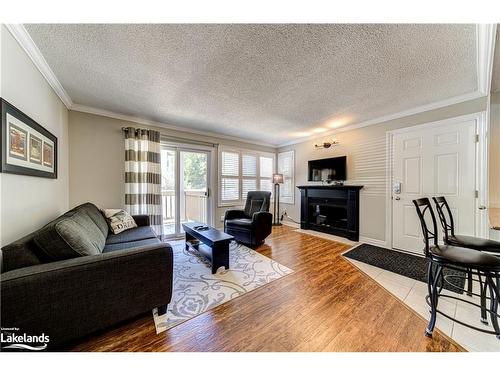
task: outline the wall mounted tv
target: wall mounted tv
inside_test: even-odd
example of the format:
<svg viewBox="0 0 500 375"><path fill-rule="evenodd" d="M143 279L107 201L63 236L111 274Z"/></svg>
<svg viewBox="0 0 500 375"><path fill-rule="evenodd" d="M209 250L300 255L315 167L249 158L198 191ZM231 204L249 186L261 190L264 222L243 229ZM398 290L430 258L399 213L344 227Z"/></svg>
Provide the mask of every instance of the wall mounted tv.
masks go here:
<svg viewBox="0 0 500 375"><path fill-rule="evenodd" d="M308 161L308 181L343 181L347 180L346 171L346 156L342 156L340 157L336 157L324 159L316 160L312 160Z"/></svg>

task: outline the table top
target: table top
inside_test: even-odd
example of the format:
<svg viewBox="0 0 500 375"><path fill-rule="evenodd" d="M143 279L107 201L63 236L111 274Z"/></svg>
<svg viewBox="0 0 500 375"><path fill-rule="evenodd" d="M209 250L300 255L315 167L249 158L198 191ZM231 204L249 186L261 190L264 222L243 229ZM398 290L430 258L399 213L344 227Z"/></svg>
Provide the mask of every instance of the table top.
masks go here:
<svg viewBox="0 0 500 375"><path fill-rule="evenodd" d="M191 222L189 223L183 223L182 225L185 231L191 234L194 232L197 236L201 236L213 243L223 241L229 241L235 238L234 237L224 232L209 226L209 230L204 230L200 231L193 228L200 225L206 225L206 224L195 222Z"/></svg>
<svg viewBox="0 0 500 375"><path fill-rule="evenodd" d="M500 208L489 208L489 213L490 227L493 229L500 230Z"/></svg>

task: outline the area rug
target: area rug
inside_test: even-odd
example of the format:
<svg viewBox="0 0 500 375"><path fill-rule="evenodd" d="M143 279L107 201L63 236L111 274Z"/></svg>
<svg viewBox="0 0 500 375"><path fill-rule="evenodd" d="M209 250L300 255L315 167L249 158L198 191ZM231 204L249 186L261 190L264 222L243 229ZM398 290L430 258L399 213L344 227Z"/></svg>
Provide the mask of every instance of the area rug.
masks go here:
<svg viewBox="0 0 500 375"><path fill-rule="evenodd" d="M367 244L362 244L343 254L343 256L404 276L427 283L427 274L428 260L422 257L383 248ZM460 278L465 276L464 272L457 271L448 269L444 269L444 275L449 276L448 279L456 285L463 289L466 279ZM462 293L461 290L445 283L444 288L457 293Z"/></svg>
<svg viewBox="0 0 500 375"><path fill-rule="evenodd" d="M209 262L195 251L185 249L184 241L177 241L172 244L174 256L173 295L166 314L158 316L157 310L152 310L157 333L160 333L226 302L274 281L293 272L294 271L265 256L245 246L233 241L230 245L230 270L219 269L216 274L212 274Z"/></svg>

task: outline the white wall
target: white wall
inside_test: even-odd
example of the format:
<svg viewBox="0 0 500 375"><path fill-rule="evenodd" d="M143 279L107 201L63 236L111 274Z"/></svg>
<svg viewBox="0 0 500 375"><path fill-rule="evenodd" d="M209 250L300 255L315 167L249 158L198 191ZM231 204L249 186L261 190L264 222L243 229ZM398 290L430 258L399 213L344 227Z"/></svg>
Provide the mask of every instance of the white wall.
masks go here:
<svg viewBox="0 0 500 375"><path fill-rule="evenodd" d="M413 115L350 131L340 132L334 137L339 141L341 145L326 149L315 150L314 144L332 140L333 136L322 136L310 141L280 148L279 151L295 150L295 185L307 184L307 161L336 156L347 155L348 165L348 183L365 185L360 194L360 236L373 240L378 243L385 243L386 224L385 220L386 210L385 188L386 174L386 132L391 130L445 119L486 110L487 97ZM286 210L288 215L299 222L300 218L300 192L296 188L294 205L280 204L280 212Z"/></svg>
<svg viewBox="0 0 500 375"><path fill-rule="evenodd" d="M500 208L500 169L499 165L500 161L500 91L491 94L490 109L490 127L489 132L490 136L489 151L489 207L494 208ZM500 230L490 229L490 238L494 240L500 241Z"/></svg>
<svg viewBox="0 0 500 375"><path fill-rule="evenodd" d="M499 166L500 160L500 92L491 95L490 112L490 127L489 131L490 135L489 154L489 206L492 207L500 208L500 170Z"/></svg>
<svg viewBox="0 0 500 375"><path fill-rule="evenodd" d="M0 245L5 245L39 228L68 209L69 186L68 167L68 111L64 105L32 62L7 29L2 24L1 29L1 96L36 121L57 137L58 141L58 179L50 179L1 173L1 197L0 216L2 225L0 231Z"/></svg>

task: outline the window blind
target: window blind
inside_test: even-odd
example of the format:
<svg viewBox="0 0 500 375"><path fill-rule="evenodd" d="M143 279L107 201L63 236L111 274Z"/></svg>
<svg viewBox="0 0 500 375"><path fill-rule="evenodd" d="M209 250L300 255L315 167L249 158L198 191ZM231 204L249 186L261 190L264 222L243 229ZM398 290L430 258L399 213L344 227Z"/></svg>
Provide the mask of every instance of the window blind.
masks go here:
<svg viewBox="0 0 500 375"><path fill-rule="evenodd" d="M272 191L272 176L274 169L275 158L270 154L264 154L257 151L249 151L234 149L222 149L220 152L220 171L219 175L220 187L220 203L223 205L243 204L246 199L248 192L257 190Z"/></svg>
<svg viewBox="0 0 500 375"><path fill-rule="evenodd" d="M283 174L284 181L280 188L280 202L285 203L294 204L295 189L294 188L294 151L286 151L278 154L278 173Z"/></svg>
<svg viewBox="0 0 500 375"><path fill-rule="evenodd" d="M230 152L224 152L226 151L222 152L222 175L229 176L239 176L239 155L238 153Z"/></svg>
<svg viewBox="0 0 500 375"><path fill-rule="evenodd" d="M242 184L242 199L245 200L249 191L253 191L257 190L256 181L256 179L243 179Z"/></svg>
<svg viewBox="0 0 500 375"><path fill-rule="evenodd" d="M260 159L260 177L263 178L272 178L273 170L273 158L269 157L261 156Z"/></svg>
<svg viewBox="0 0 500 375"><path fill-rule="evenodd" d="M235 201L239 200L239 179L237 178L222 178L221 181L221 197L222 201Z"/></svg>
<svg viewBox="0 0 500 375"><path fill-rule="evenodd" d="M257 158L255 155L243 154L242 157L242 175L245 177L256 177L257 171Z"/></svg>

